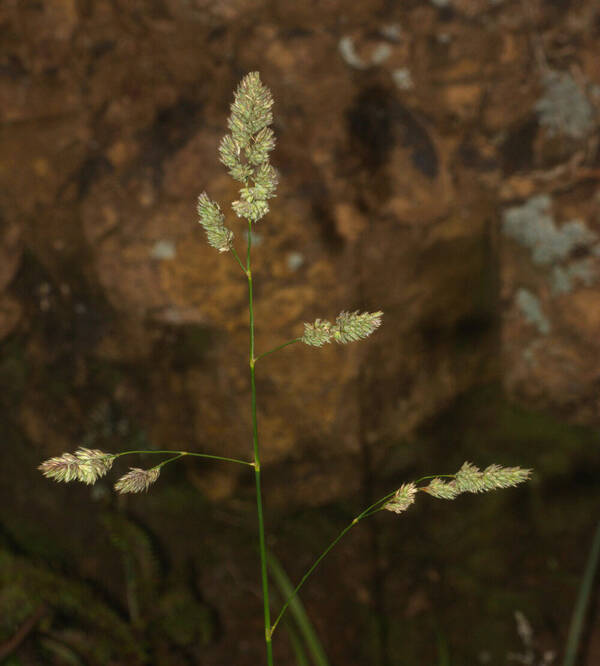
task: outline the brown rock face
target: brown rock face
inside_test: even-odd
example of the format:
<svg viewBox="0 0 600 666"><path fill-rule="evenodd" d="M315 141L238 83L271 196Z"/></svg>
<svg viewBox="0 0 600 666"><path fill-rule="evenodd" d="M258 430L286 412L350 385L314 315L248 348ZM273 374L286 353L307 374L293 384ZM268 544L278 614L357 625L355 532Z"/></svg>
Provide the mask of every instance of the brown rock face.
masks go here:
<svg viewBox="0 0 600 666"><path fill-rule="evenodd" d="M147 425L154 434L191 435L195 445L239 453L247 449L246 287L235 263L208 248L195 221L194 201L203 188L226 208L237 192L216 158L232 90L242 72L257 67L274 93L280 190L269 217L257 226L255 244L259 348L265 349L299 333L303 320L333 316L343 308L384 309L385 325L373 340L356 349L287 350L261 367L261 423L268 462L302 457L303 448L317 441L320 457L341 459L383 439L403 437L465 389L493 373L494 269L500 265L506 383L510 390L539 404L570 406L580 420L594 419L590 401L596 375L589 362L598 338L595 312L597 259L592 179L579 184L596 118L583 70L578 79L528 66L519 27L529 19L519 12L487 15L487 5L463 3L440 24L436 6L407 9L383 19L371 8L354 7L341 26L335 11L323 8L318 24L307 9L267 13L256 23L258 6L246 2L191 5L160 3L139 10L106 3L51 2L24 6L10 1L1 11L6 40L2 86L2 165L4 231L0 239L0 336L8 335L28 311L21 328L44 345L43 333L32 331L32 295L10 288L24 247L41 267L39 289L52 291L40 316L50 316L61 300L61 315L75 320L94 309L93 335L81 337L69 356L87 386L95 380L86 369L92 359L138 363L159 387L173 383L161 373L177 373L177 402L183 394L191 412L182 431L164 396ZM155 364L158 343L191 326L212 333L201 367L184 361L175 369ZM583 196L553 194L552 160L566 152L578 157L568 172ZM518 221L518 210L539 196L551 196L543 221ZM552 236L538 243L567 243L547 260L535 261L539 224ZM497 255L496 222L503 210L502 252ZM577 95L575 110L562 110L563 95ZM237 225L237 244L242 246L245 232ZM513 178L500 188L502 169ZM573 347L573 335L586 344Z"/></svg>
<svg viewBox="0 0 600 666"><path fill-rule="evenodd" d="M536 405L557 409L571 420L581 423L595 423L599 415L596 395L599 369L594 360L597 354L600 325L598 313L599 246L597 213L593 201L579 200L559 194L540 194L505 209L502 230L504 238L502 258L502 297L505 304L505 315L503 319L503 346L506 369L505 379L509 390Z"/></svg>
<svg viewBox="0 0 600 666"><path fill-rule="evenodd" d="M428 2L259 2L255 0L5 0L0 3L0 357L0 416L14 450L32 452L18 473L30 473L39 459L84 445L116 451L128 448L186 449L241 458L250 456L247 284L235 260L209 247L196 220L196 198L204 190L221 204L242 253L246 231L229 208L238 191L216 156L236 84L247 71L258 70L275 97L276 164L281 183L270 214L254 228L253 247L258 354L301 334L303 321L334 318L341 310L384 310L384 324L366 343L313 349L296 344L258 362L259 419L270 519L361 494L414 470L420 452L400 445L465 392L488 382L502 383L515 402L551 410L577 423L597 425L600 343L600 205L598 134L599 78L597 1L516 3L482 0L432 0ZM239 545L255 573L249 537L235 522L253 495L246 474L235 469L185 464L185 479L205 496L231 541L203 535L198 561L219 561L202 582L215 600L246 572L221 566ZM215 638L213 652L160 663L257 664L262 658L262 643L237 645L234 659ZM260 618L247 620L247 590L237 587L223 635L261 635ZM402 622L436 605L424 591L396 583L394 604L412 595L408 608L395 609ZM87 542L99 547L83 562L79 575L93 577L102 567L97 522L75 513ZM365 655L353 652L354 627L348 624L347 635L332 647L332 663L365 664ZM181 484L165 500L164 529L176 545L183 540L168 512L182 511ZM354 560L353 602L376 605L363 583L369 564ZM368 536L359 544L380 570L380 555ZM28 505L29 476L9 498ZM106 571L103 579L118 597L121 579ZM93 498L95 508L111 502L102 488ZM61 516L66 495L47 502ZM401 663L434 663L407 653ZM398 632L401 651L411 642Z"/></svg>

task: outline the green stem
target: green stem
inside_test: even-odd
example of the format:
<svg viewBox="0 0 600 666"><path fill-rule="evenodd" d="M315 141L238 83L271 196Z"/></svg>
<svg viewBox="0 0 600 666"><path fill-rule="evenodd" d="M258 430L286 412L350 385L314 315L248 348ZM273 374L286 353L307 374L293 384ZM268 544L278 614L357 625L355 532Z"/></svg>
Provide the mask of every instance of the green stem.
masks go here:
<svg viewBox="0 0 600 666"><path fill-rule="evenodd" d="M242 270L245 274L247 271L246 266L245 268L241 260L234 247L232 246L230 247L231 251L238 264L239 264L242 269Z"/></svg>
<svg viewBox="0 0 600 666"><path fill-rule="evenodd" d="M165 465L176 460L187 454L183 453L179 453L179 454L161 462L159 464L155 465L153 469L159 469L163 467Z"/></svg>
<svg viewBox="0 0 600 666"><path fill-rule="evenodd" d="M191 456L235 463L254 467L254 462L251 462L238 459L200 453L196 453L184 451L160 450L131 450L114 454L115 458L125 455L136 454L169 454L176 453L178 458L184 456Z"/></svg>
<svg viewBox="0 0 600 666"><path fill-rule="evenodd" d="M255 360L254 353L255 349L253 295L253 287L250 258L251 242L251 224L249 220L246 273L248 280L250 330L250 349L249 360L251 379L251 402L255 475L256 489L256 497L259 537L264 618L266 652L268 666L273 666L271 621L270 616L269 589L267 571L267 561L261 485L261 476L258 435L256 399L255 368Z"/></svg>
<svg viewBox="0 0 600 666"><path fill-rule="evenodd" d="M456 474L440 474L436 475L432 475L424 476L415 481L415 485L417 485L423 481L438 478L456 478Z"/></svg>
<svg viewBox="0 0 600 666"><path fill-rule="evenodd" d="M324 558L356 523L358 519L354 519L348 526L346 526L321 554L303 576L299 583L286 601L275 621L271 627L271 635L273 634L277 626L291 602L295 597L308 578Z"/></svg>
<svg viewBox="0 0 600 666"><path fill-rule="evenodd" d="M580 586L576 604L572 616L566 644L565 654L563 666L574 666L577 660L583 630L590 599L593 589L593 584L600 559L600 522L596 529L592 543L584 573Z"/></svg>
<svg viewBox="0 0 600 666"><path fill-rule="evenodd" d="M295 338L284 343L256 357L255 361L257 361L264 357L290 345L302 341L302 338Z"/></svg>
<svg viewBox="0 0 600 666"><path fill-rule="evenodd" d="M289 596L276 619L271 628L271 634L273 634L277 626L284 614L290 603L297 594L306 581L325 557L337 544L359 521L368 516L371 511L380 504L394 495L396 490L378 500L368 507L351 521L326 548L319 556L303 576L291 595Z"/></svg>

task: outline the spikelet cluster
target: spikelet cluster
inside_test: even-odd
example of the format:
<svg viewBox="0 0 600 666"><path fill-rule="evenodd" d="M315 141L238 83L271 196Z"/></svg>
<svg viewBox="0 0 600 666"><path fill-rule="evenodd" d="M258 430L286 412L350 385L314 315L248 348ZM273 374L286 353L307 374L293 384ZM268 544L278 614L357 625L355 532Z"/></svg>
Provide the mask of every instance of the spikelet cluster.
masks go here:
<svg viewBox="0 0 600 666"><path fill-rule="evenodd" d="M223 138L219 148L220 158L232 177L244 185L240 190L240 199L231 204L236 215L255 223L269 212L268 200L274 196L278 181L277 174L269 162L269 155L275 145L274 133L269 126L273 119L272 113L273 99L271 93L261 82L258 72L251 72L243 78L235 93L228 125L231 133Z"/></svg>
<svg viewBox="0 0 600 666"><path fill-rule="evenodd" d="M150 485L158 479L160 474L160 467L155 467L147 470L139 468L130 468L130 471L117 480L114 486L115 490L121 494L130 493L139 493L143 491L147 491Z"/></svg>
<svg viewBox="0 0 600 666"><path fill-rule="evenodd" d="M417 486L412 482L407 484L403 484L396 492L394 496L384 506L385 509L396 513L401 513L407 510L415 501L415 497L418 490Z"/></svg>
<svg viewBox="0 0 600 666"><path fill-rule="evenodd" d="M333 341L344 344L366 338L381 325L382 311L372 313L355 311L356 312L342 312L338 315L334 324L328 321L318 319L312 324L304 323L304 333L301 339L307 345L320 347Z"/></svg>
<svg viewBox="0 0 600 666"><path fill-rule="evenodd" d="M465 492L474 493L479 493L516 486L530 478L532 470L515 467L503 467L494 463L481 471L473 463L465 462L455 476L453 480L446 482L438 478L433 479L423 490L434 497L450 500Z"/></svg>
<svg viewBox="0 0 600 666"><path fill-rule="evenodd" d="M465 462L452 480L446 481L436 477L427 486L418 487L413 483L404 484L396 492L392 498L384 504L381 508L398 513L402 513L415 502L416 493L421 490L436 498L450 500L465 492L478 493L515 486L529 479L531 475L531 470L517 467L504 467L494 464L489 466L482 472L473 464Z"/></svg>
<svg viewBox="0 0 600 666"><path fill-rule="evenodd" d="M89 485L95 483L97 479L103 477L111 468L116 456L99 450L81 447L74 453L64 453L60 456L51 458L40 464L38 468L45 476L58 482L68 482L76 480Z"/></svg>
<svg viewBox="0 0 600 666"><path fill-rule="evenodd" d="M372 313L362 313L356 312L342 312L337 316L335 325L333 329L333 335L336 342L343 343L351 342L366 338L381 325L381 318L384 312L380 311Z"/></svg>
<svg viewBox="0 0 600 666"><path fill-rule="evenodd" d="M455 481L446 482L439 478L436 478L431 481L429 485L423 488L424 491L437 498L451 500L456 498L461 492L456 486Z"/></svg>
<svg viewBox="0 0 600 666"><path fill-rule="evenodd" d="M233 232L224 225L224 217L218 204L210 199L204 191L198 198L197 210L199 217L199 222L204 229L206 233L209 244L221 252L225 252L230 250L233 238Z"/></svg>
<svg viewBox="0 0 600 666"><path fill-rule="evenodd" d="M319 347L332 341L331 323L328 321L323 321L318 319L312 324L304 323L304 333L301 339L307 345Z"/></svg>

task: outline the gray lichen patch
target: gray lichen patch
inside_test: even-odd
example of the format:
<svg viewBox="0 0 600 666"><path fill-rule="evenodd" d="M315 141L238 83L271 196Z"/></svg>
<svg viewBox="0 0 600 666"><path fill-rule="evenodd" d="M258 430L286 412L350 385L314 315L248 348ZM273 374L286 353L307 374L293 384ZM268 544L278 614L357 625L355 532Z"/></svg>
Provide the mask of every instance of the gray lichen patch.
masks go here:
<svg viewBox="0 0 600 666"><path fill-rule="evenodd" d="M375 48L371 56L371 61L374 65L378 65L383 63L390 57L392 53L392 49L390 45L385 43L379 43Z"/></svg>
<svg viewBox="0 0 600 666"><path fill-rule="evenodd" d="M574 139L579 139L588 135L594 127L595 123L594 109L587 97L570 73L566 72L549 71L543 78L544 93L538 101L535 107L541 125L547 128L552 135L564 135Z"/></svg>
<svg viewBox="0 0 600 666"><path fill-rule="evenodd" d="M348 36L344 36L339 40L338 47L339 51L343 59L349 66L362 71L368 67L368 63L364 62L357 52L352 37Z"/></svg>
<svg viewBox="0 0 600 666"><path fill-rule="evenodd" d="M365 55L364 59L357 50L352 36L344 36L339 40L338 49L343 60L351 67L361 70L367 69L371 66L375 66L382 65L392 54L392 47L387 42L378 42L371 50L370 55Z"/></svg>
<svg viewBox="0 0 600 666"><path fill-rule="evenodd" d="M305 259L303 254L299 252L292 252L288 254L286 261L289 270L294 271L298 270L304 263Z"/></svg>
<svg viewBox="0 0 600 666"><path fill-rule="evenodd" d="M517 292L516 297L516 302L524 317L527 322L535 326L540 334L547 335L551 332L551 325L549 320L544 313L542 309L541 304L537 296L530 291L524 288L520 288Z"/></svg>
<svg viewBox="0 0 600 666"><path fill-rule="evenodd" d="M174 241L163 239L157 241L151 249L150 255L153 259L162 260L173 260L176 256L176 247Z"/></svg>
<svg viewBox="0 0 600 666"><path fill-rule="evenodd" d="M547 194L533 196L522 205L509 208L504 212L502 229L505 234L530 250L534 263L541 265L549 265L565 260L576 247L582 246L587 247L597 242L598 238L597 234L587 228L581 220L572 220L560 226L556 225L552 212L552 202Z"/></svg>
<svg viewBox="0 0 600 666"><path fill-rule="evenodd" d="M393 71L392 75L394 82L399 89L404 90L408 90L414 87L414 85L411 74L410 70L407 68L398 68Z"/></svg>
<svg viewBox="0 0 600 666"><path fill-rule="evenodd" d="M584 286L589 287L596 283L598 279L598 271L594 262L591 258L586 258L572 263L566 267L559 266L555 266L553 270L551 280L553 293L557 295L563 293L567 293L572 291L574 282L582 283Z"/></svg>
<svg viewBox="0 0 600 666"><path fill-rule="evenodd" d="M379 31L382 36L392 42L399 43L402 39L402 29L399 24L393 23L385 24L381 26Z"/></svg>

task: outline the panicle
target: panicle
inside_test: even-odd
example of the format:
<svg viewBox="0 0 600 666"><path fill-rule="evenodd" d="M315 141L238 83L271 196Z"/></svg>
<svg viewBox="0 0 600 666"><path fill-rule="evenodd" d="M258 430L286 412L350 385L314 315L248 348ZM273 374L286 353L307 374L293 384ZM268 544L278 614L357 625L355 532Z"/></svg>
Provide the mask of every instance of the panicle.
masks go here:
<svg viewBox="0 0 600 666"><path fill-rule="evenodd" d="M51 458L41 463L38 468L45 476L59 482L69 482L75 480L85 483L89 485L95 483L97 479L102 477L110 470L116 456L99 450L81 447L74 453L64 453L60 456Z"/></svg>
<svg viewBox="0 0 600 666"><path fill-rule="evenodd" d="M127 493L137 493L148 490L149 486L157 480L160 474L160 467L155 467L147 470L139 468L130 468L130 471L117 480L114 487L116 491L122 494Z"/></svg>
<svg viewBox="0 0 600 666"><path fill-rule="evenodd" d="M383 507L383 508L396 513L401 513L407 510L407 508L415 502L415 496L418 490L417 486L411 482L410 483L404 484L398 489L393 497Z"/></svg>
<svg viewBox="0 0 600 666"><path fill-rule="evenodd" d="M204 191L198 198L197 210L200 217L199 222L203 227L206 233L209 244L221 252L225 252L230 250L234 233L223 224L224 218L219 206L216 202L211 201Z"/></svg>

